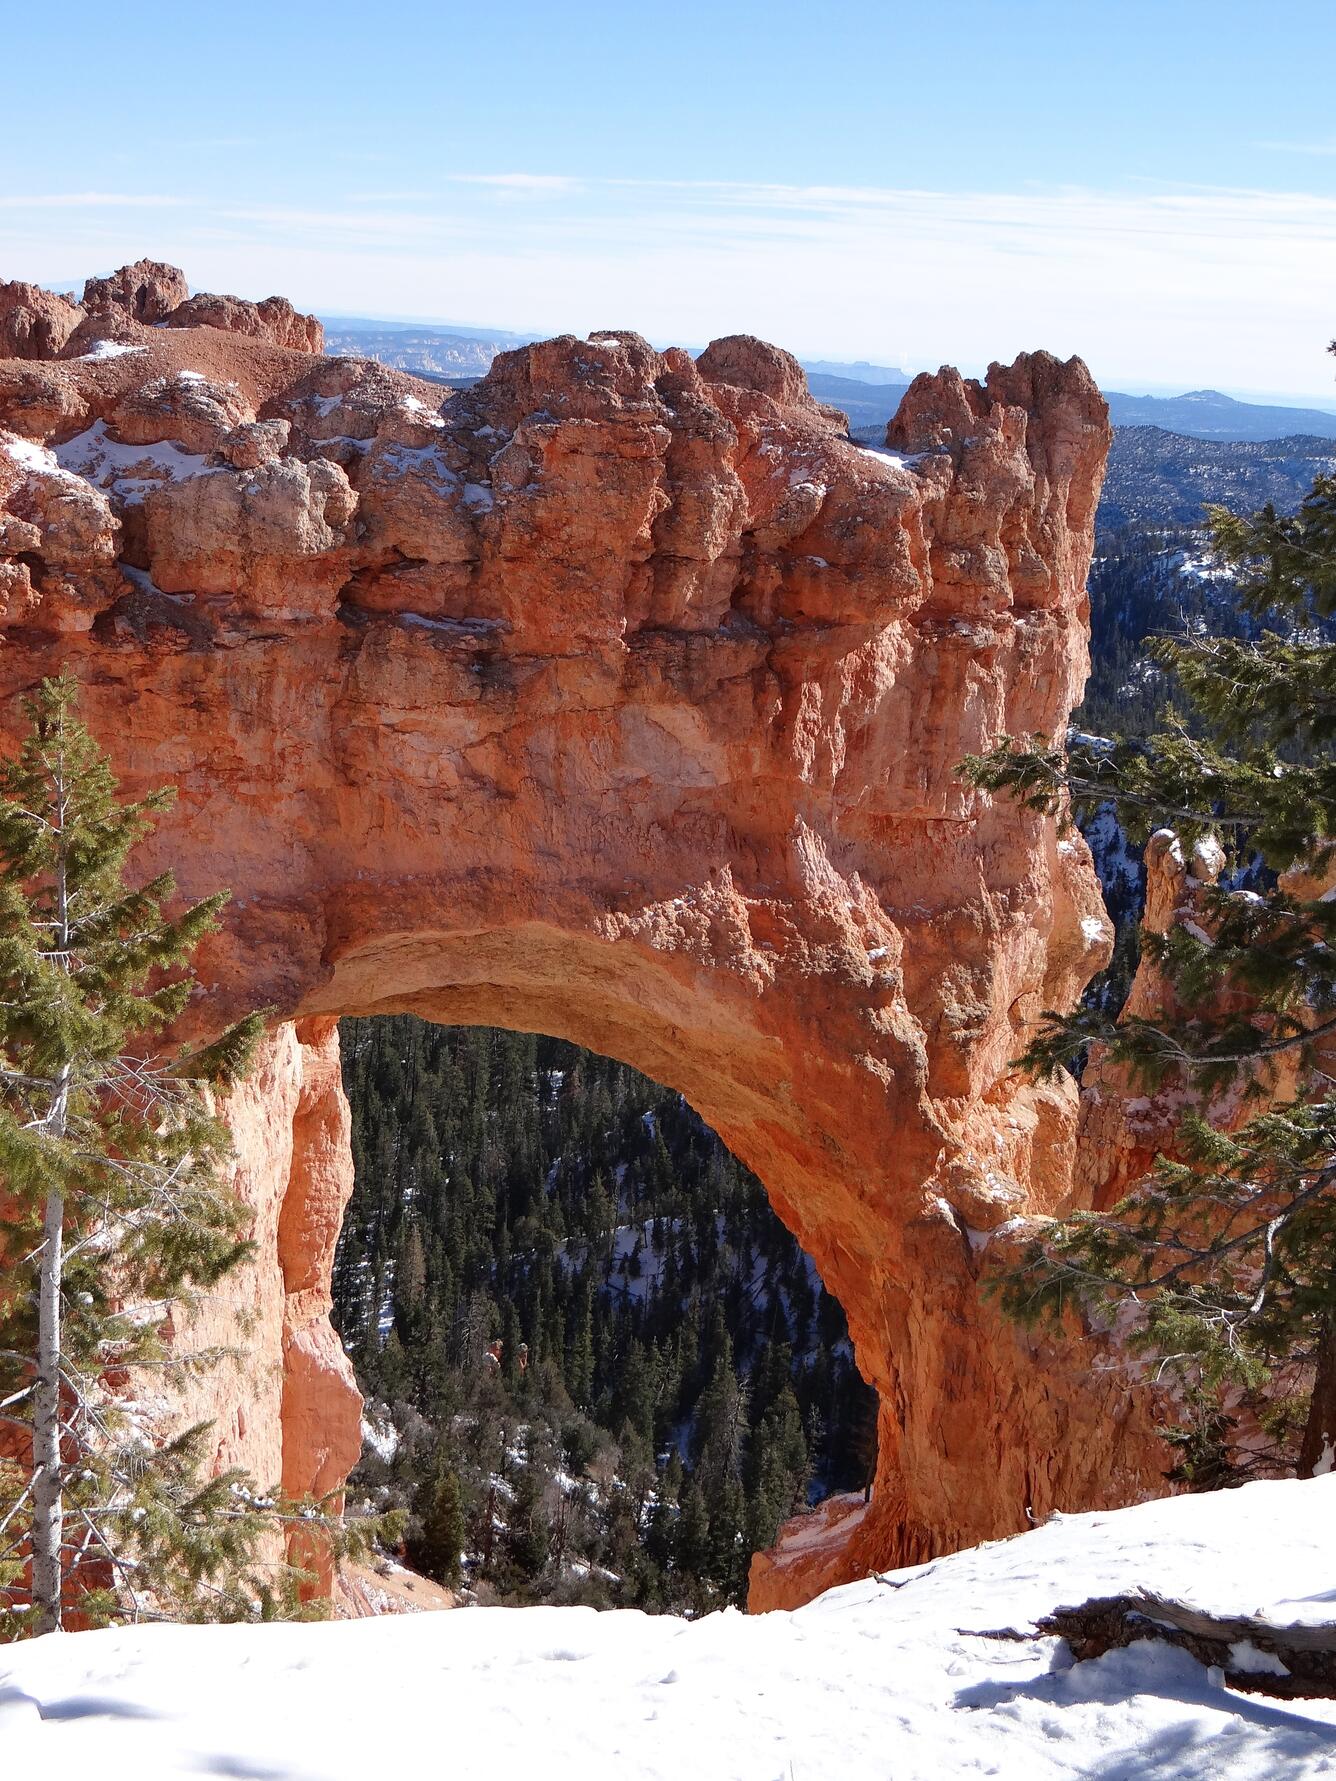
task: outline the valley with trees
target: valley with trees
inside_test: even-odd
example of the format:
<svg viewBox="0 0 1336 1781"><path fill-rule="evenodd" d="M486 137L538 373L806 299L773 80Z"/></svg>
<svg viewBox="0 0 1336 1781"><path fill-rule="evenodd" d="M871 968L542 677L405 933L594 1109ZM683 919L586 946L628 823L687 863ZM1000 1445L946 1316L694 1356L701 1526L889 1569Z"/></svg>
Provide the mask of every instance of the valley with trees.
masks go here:
<svg viewBox="0 0 1336 1781"><path fill-rule="evenodd" d="M426 1574L485 1600L550 1600L697 1612L745 1601L750 1554L772 1542L781 1521L819 1497L868 1483L875 1454L875 1398L856 1373L841 1311L750 1175L678 1096L619 1064L556 1040L483 1029L441 1029L404 1016L343 1024L344 1079L353 1111L357 1182L334 1269L335 1318L368 1399L369 1442L349 1488L376 1507L408 1510L407 1554Z"/></svg>

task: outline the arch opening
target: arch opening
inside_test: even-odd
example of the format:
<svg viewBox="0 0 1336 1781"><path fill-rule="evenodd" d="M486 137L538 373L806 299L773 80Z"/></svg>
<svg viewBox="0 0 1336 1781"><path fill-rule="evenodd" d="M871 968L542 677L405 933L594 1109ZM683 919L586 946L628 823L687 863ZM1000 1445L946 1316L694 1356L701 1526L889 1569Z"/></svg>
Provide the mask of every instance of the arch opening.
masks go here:
<svg viewBox="0 0 1336 1781"><path fill-rule="evenodd" d="M863 1492L875 1464L876 1396L857 1374L843 1314L809 1259L769 1205L763 1188L680 1095L615 1060L540 1034L389 1018L344 1020L340 1035L357 1175L333 1269L334 1319L366 1397L364 1457L349 1481L354 1496L410 1510L409 1561L474 1600L571 1601L693 1612L746 1601L751 1552L768 1547L787 1516L832 1494Z"/></svg>

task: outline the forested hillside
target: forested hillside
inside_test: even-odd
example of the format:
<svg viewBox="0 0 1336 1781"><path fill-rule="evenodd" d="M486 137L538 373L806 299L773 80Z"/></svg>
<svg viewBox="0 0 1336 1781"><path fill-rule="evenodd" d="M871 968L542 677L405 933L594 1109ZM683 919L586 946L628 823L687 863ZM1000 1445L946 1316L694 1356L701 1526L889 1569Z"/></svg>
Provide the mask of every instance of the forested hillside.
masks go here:
<svg viewBox="0 0 1336 1781"><path fill-rule="evenodd" d="M1233 577L1210 559L1203 526L1140 523L1099 530L1088 583L1091 609L1091 670L1083 703L1072 716L1074 730L1112 739L1149 735L1161 725L1173 701L1173 684L1151 655L1150 644L1155 636L1207 629L1217 634L1237 634L1246 623L1233 598ZM1110 804L1081 819L1116 935L1114 961L1088 988L1087 997L1103 1008L1118 1009L1127 995L1139 955L1139 925L1145 890L1142 850L1128 840Z"/></svg>
<svg viewBox="0 0 1336 1781"><path fill-rule="evenodd" d="M1235 511L1253 511L1269 501L1285 512L1297 506L1318 473L1329 473L1336 460L1336 448L1331 437L1292 434L1283 438L1210 440L1173 433L1156 426L1116 424L1098 520L1099 528L1106 533L1131 525L1199 526L1205 503L1223 504Z"/></svg>
<svg viewBox="0 0 1336 1781"><path fill-rule="evenodd" d="M1102 503L1095 555L1090 572L1091 671L1083 703L1073 715L1073 727L1082 733L1125 740L1149 735L1161 728L1174 701L1174 684L1150 652L1154 637L1197 631L1232 637L1257 629L1235 599L1233 572L1211 558L1204 525L1142 523L1110 527L1105 524L1110 508ZM1082 820L1117 938L1111 967L1090 988L1088 995L1105 1007L1120 1008L1135 970L1144 885L1141 851L1126 837L1109 804ZM1211 483L1202 498L1226 504L1228 489Z"/></svg>
<svg viewBox="0 0 1336 1781"><path fill-rule="evenodd" d="M1072 720L1083 731L1131 737L1151 733L1172 701L1172 683L1153 658L1148 644L1155 636L1207 629L1216 634L1241 635L1250 623L1236 605L1233 572L1211 560L1202 527L1142 524L1100 531L1088 581L1091 609L1091 671L1082 703Z"/></svg>
<svg viewBox="0 0 1336 1781"><path fill-rule="evenodd" d="M744 1600L750 1552L771 1542L780 1521L810 1499L863 1485L875 1453L875 1399L854 1370L843 1315L750 1176L678 1096L621 1065L553 1039L481 1029L445 1029L405 1017L343 1023L344 1077L353 1110L357 1184L334 1268L335 1319L369 1400L369 1440L352 1488L411 1511L409 1555L423 1571L491 1599L570 1600L692 1610Z"/></svg>

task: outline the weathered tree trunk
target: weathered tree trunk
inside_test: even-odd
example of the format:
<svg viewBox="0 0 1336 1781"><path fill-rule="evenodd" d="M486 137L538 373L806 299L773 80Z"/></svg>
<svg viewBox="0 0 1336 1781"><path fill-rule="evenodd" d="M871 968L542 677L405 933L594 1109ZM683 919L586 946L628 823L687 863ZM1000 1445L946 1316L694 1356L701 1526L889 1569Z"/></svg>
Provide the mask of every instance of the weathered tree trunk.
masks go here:
<svg viewBox="0 0 1336 1781"><path fill-rule="evenodd" d="M1332 1470L1336 1455L1336 1316L1329 1312L1323 1319L1318 1344L1314 1385L1297 1469L1299 1477L1310 1477Z"/></svg>
<svg viewBox="0 0 1336 1781"><path fill-rule="evenodd" d="M60 1403L62 1346L61 1295L63 1271L64 1195L52 1189L46 1197L38 1292L38 1347L34 1402L33 1445L32 1597L36 1633L56 1632L62 1628L64 1508ZM70 931L66 863L62 846L56 870L57 925L56 940L64 970L69 970ZM66 1137L72 1069L67 1061L59 1069L47 1123L50 1136L58 1142ZM63 788L59 806L62 829L65 815Z"/></svg>
<svg viewBox="0 0 1336 1781"><path fill-rule="evenodd" d="M62 1621L63 1496L60 1403L61 1314L60 1297L63 1256L64 1197L54 1191L47 1196L44 1218L44 1235L39 1282L37 1371L34 1395L33 1453L32 1587L36 1632L60 1631Z"/></svg>

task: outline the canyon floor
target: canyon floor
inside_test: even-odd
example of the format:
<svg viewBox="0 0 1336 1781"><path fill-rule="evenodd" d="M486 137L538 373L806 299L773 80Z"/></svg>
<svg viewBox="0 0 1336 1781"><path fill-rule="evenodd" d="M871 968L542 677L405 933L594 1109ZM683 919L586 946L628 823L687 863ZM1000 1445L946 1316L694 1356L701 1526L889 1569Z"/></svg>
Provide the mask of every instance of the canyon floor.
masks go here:
<svg viewBox="0 0 1336 1781"><path fill-rule="evenodd" d="M830 1591L803 1609L748 1618L732 1610L697 1621L577 1608L483 1609L332 1624L213 1627L150 1626L50 1637L7 1650L0 1666L0 1736L10 1773L119 1777L234 1776L266 1781L361 1781L368 1775L484 1772L493 1776L779 1781L1024 1777L1026 1781L1302 1777L1336 1774L1336 1701L1278 1702L1227 1690L1185 1653L1149 1640L1076 1665L1064 1641L1037 1636L1003 1643L980 1635L997 1628L1026 1630L1055 1607L1144 1586L1214 1612L1257 1613L1288 1623L1328 1620L1336 1582L1322 1559L1336 1503L1336 1476L1053 1518L1038 1530Z"/></svg>

